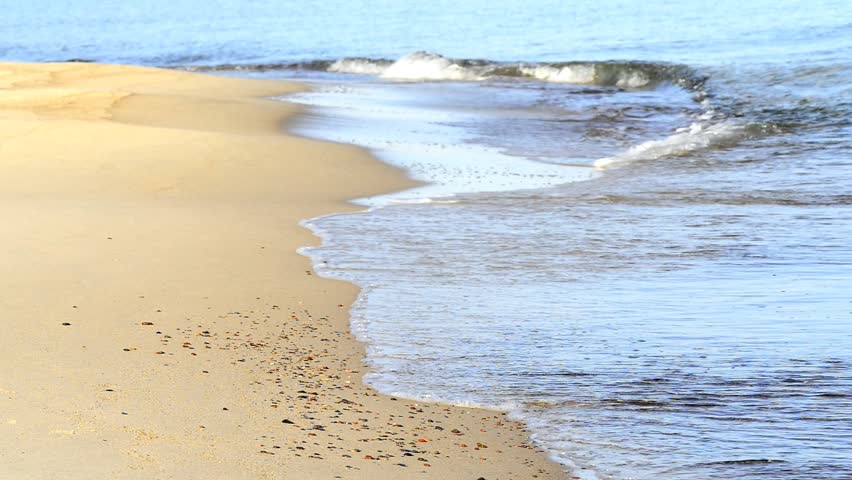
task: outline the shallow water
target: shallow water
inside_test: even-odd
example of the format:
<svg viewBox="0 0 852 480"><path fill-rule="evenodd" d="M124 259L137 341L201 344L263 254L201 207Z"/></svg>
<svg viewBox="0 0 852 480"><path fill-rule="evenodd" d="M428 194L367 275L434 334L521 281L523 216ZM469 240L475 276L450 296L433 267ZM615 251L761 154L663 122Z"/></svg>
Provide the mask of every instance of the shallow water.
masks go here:
<svg viewBox="0 0 852 480"><path fill-rule="evenodd" d="M552 450L558 459L588 478L707 478L722 475L737 478L847 478L850 470L852 403L850 274L852 222L849 160L841 149L825 145L817 151L778 124L720 144L684 143L696 149L672 155L650 148L647 158L617 150L629 135L595 137L591 145L582 143L588 124L580 121L574 133L579 148L559 159L554 148L543 155L549 163L591 164L607 147L629 160L620 167L596 173L589 168L569 167L566 177L545 188L471 193L419 192L434 203L393 205L409 199L403 194L368 200L367 205L391 205L365 214L328 217L311 223L325 238L324 247L310 251L323 273L355 281L366 288L353 312L356 332L369 343L370 382L380 389L400 395L509 409L530 424L537 440ZM303 124L305 133L359 139L389 161L402 165L416 157L407 148L412 138L371 122L348 120L333 106L336 93L319 93L335 122L317 118ZM444 100L456 85L418 87L420 110L424 95L434 95L444 115L393 123L409 132L424 132L418 121L478 133L468 138L456 133L455 143L496 145L503 108L484 121L451 120ZM667 102L672 116L634 127L632 118L611 119L612 131L643 132L665 122L691 121L692 107L675 108ZM483 173L454 170L455 158L443 156L457 188L469 188L488 173L486 157ZM362 95L359 104L375 113L388 97ZM819 137L839 138L848 127L830 120ZM536 129L544 116L558 123L559 111L522 119ZM388 133L392 141L374 144L363 130ZM632 107L628 92L612 92L621 98L612 108ZM358 88L406 90L417 87L377 84ZM523 148L514 136L498 156ZM529 159L517 159L515 172L526 176ZM408 103L401 93L390 100L396 111ZM588 107L606 111L600 100ZM640 106L650 101L640 92ZM588 179L573 183L583 171ZM300 99L317 103L313 94ZM393 239L377 245L375 238Z"/></svg>
<svg viewBox="0 0 852 480"><path fill-rule="evenodd" d="M852 10L845 1L667 2L582 1L578 2L307 2L286 6L270 1L81 1L66 9L42 0L6 6L0 21L0 58L10 60L88 59L312 81L316 91L287 99L312 106L297 131L308 135L361 144L431 184L415 190L360 200L369 213L326 217L308 223L324 237L324 247L308 250L321 273L357 282L365 291L353 309L353 330L368 344L369 382L382 391L404 396L507 409L528 423L537 441L581 477L609 479L778 479L852 478L852 144Z"/></svg>

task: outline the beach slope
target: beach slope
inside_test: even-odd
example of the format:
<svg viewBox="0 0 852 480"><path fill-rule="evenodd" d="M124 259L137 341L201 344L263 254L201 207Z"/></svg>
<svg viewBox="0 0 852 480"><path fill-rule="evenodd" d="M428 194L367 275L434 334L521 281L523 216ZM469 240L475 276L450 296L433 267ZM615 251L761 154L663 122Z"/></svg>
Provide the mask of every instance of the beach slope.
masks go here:
<svg viewBox="0 0 852 480"><path fill-rule="evenodd" d="M318 242L298 221L319 215L354 210L345 200L407 187L411 181L358 148L285 135L282 124L299 112L293 105L263 98L299 90L299 85L134 67L85 64L0 64L0 365L0 479L237 479L416 478L469 479L560 478L563 470L530 445L525 429L496 412L417 403L380 395L361 384L363 349L349 334L347 311L358 290L352 285L317 277L296 248Z"/></svg>

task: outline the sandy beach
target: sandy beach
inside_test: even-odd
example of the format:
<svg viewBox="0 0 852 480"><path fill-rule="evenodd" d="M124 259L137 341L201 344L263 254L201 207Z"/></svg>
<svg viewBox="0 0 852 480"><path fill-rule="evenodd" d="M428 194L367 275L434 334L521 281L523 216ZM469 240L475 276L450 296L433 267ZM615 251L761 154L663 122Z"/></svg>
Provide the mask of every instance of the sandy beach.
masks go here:
<svg viewBox="0 0 852 480"><path fill-rule="evenodd" d="M497 479L564 478L563 470L531 445L526 429L497 412L419 403L380 395L361 383L363 347L349 335L347 310L357 294L355 286L318 277L296 249L319 241L297 223L317 215L355 210L346 200L407 187L413 182L358 148L285 135L284 124L299 108L264 97L300 90L300 85L134 67L81 64L0 64L0 207L2 214L0 295L0 479L279 479L384 478Z"/></svg>

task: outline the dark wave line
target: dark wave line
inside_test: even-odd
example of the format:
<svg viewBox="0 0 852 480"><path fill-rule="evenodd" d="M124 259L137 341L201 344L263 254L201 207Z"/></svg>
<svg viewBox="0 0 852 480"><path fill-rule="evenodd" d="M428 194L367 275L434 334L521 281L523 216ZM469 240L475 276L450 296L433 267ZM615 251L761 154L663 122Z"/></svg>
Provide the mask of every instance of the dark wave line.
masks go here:
<svg viewBox="0 0 852 480"><path fill-rule="evenodd" d="M499 62L477 59L452 59L423 52L417 52L395 61L389 59L356 57L333 60L321 59L296 62L252 63L235 63L185 66L165 65L170 68L178 68L189 71L208 72L244 71L253 72L284 71L298 71L331 72L357 74L376 74L394 68L400 71L405 63L412 65L421 65L431 62L448 71L447 80L523 79L559 83L582 83L608 87L641 88L653 88L663 84L673 84L705 96L704 88L708 78L687 65L658 62L634 61L574 61L542 63L538 62ZM433 80L443 79L437 76L427 78ZM413 76L404 78L416 80Z"/></svg>

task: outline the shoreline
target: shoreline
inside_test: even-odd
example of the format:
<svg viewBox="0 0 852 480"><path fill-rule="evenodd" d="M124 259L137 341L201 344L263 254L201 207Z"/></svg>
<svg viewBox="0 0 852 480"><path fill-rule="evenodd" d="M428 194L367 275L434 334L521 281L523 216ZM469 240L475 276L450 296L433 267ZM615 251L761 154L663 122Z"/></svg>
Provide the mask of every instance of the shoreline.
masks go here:
<svg viewBox="0 0 852 480"><path fill-rule="evenodd" d="M89 64L0 64L0 185L5 219L3 316L2 359L9 370L0 385L0 473L14 478L304 478L563 478L565 470L532 445L524 427L492 411L415 402L381 395L362 383L364 346L350 335L348 309L358 292L355 285L314 275L310 259L295 252L319 240L298 222L324 215L362 210L348 200L415 185L400 172L357 147L296 137L281 130L301 110L292 104L264 98L303 88L289 82L237 79L150 68Z"/></svg>

